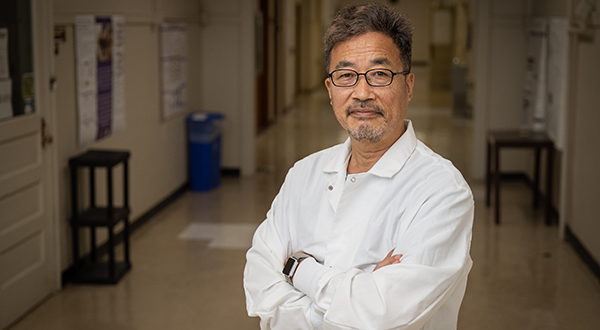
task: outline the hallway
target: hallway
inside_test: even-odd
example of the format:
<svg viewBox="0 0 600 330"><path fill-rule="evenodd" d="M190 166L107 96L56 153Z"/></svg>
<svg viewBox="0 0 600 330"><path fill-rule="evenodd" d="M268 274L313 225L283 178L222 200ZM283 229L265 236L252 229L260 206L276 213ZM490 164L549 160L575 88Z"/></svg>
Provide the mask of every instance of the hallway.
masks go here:
<svg viewBox="0 0 600 330"><path fill-rule="evenodd" d="M221 187L206 193L187 192L132 235L131 255L133 268L116 286L68 285L10 329L16 330L135 329L144 330L167 329L258 329L258 320L246 316L242 277L246 251L250 245L252 233L263 219L289 168L297 160L315 151L345 141L346 134L337 123L323 92L300 98L297 106L257 138L257 174L249 178L223 177ZM473 241L471 253L474 262L459 319L459 330L528 329L600 329L600 283L567 243L559 240L556 226L548 227L544 225L542 210L532 210L530 206L530 192L524 184L517 182L503 183L502 226L496 226L493 222L491 209L484 207L484 182L470 182L476 201ZM409 108L408 118L412 120L418 137L434 150L454 163L468 180L470 175L472 120L452 118L449 95L427 91L426 70L417 66L416 94Z"/></svg>

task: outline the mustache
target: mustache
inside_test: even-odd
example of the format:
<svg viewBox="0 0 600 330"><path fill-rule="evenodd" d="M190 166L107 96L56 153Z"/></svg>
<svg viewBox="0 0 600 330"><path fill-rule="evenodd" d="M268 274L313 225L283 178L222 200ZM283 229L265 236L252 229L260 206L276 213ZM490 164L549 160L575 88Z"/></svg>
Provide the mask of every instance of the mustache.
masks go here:
<svg viewBox="0 0 600 330"><path fill-rule="evenodd" d="M382 116L384 116L384 112L382 108L373 101L355 101L354 103L347 107L346 112L346 116L350 116L353 111L361 109L368 108L374 111Z"/></svg>

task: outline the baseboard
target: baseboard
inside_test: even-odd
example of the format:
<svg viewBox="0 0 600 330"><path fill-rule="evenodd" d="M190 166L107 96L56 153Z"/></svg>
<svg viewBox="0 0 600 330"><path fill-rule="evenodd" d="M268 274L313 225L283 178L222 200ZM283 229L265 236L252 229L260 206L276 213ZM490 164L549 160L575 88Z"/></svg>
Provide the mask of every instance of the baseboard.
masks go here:
<svg viewBox="0 0 600 330"><path fill-rule="evenodd" d="M241 174L240 170L237 168L222 168L221 171L221 175L224 177L239 177Z"/></svg>
<svg viewBox="0 0 600 330"><path fill-rule="evenodd" d="M565 230L565 239L573 248L581 258L582 260L589 268L595 275L600 282L600 265L581 243L575 234L573 233L568 225L566 225Z"/></svg>
<svg viewBox="0 0 600 330"><path fill-rule="evenodd" d="M186 182L180 187L151 209L130 223L130 235L150 220L154 216L168 205L178 198L189 189L189 182ZM73 272L73 266L71 266L62 272L62 286L65 286L69 281ZM108 253L108 242L107 242L97 247L97 257L100 258ZM114 236L116 244L123 242L124 237L123 232L120 232ZM82 256L83 260L90 260L90 254Z"/></svg>

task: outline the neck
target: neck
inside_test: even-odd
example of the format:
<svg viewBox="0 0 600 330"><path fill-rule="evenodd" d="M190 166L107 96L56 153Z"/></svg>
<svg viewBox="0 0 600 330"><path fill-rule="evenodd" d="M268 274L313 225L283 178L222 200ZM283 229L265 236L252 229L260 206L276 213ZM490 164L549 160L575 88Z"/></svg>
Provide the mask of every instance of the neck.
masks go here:
<svg viewBox="0 0 600 330"><path fill-rule="evenodd" d="M400 134L387 138L385 138L380 141L375 143L363 141L358 141L352 138L351 139L352 154L347 167L348 174L354 174L366 172L370 170L388 150L400 137L404 133L404 129Z"/></svg>

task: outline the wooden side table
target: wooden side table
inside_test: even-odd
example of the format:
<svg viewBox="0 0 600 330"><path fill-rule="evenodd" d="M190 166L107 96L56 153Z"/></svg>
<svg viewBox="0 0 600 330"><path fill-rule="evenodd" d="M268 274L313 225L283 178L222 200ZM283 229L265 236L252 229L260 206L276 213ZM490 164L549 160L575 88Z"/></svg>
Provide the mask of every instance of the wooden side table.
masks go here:
<svg viewBox="0 0 600 330"><path fill-rule="evenodd" d="M72 216L71 221L73 240L73 274L71 281L77 283L114 284L131 268L129 253L129 224L128 167L129 151L91 150L69 160L71 175L71 190ZM95 171L97 167L105 168L107 173L107 207L100 207L96 205L95 196ZM78 174L78 169L84 167L89 168L89 207L83 211L79 211ZM123 207L115 207L113 199L113 177L112 173L113 167L121 163L123 164ZM99 226L108 229L108 262L98 261L96 247L96 230ZM86 227L90 229L90 262L84 262L79 255L79 227ZM116 242L112 228L122 221L124 222L123 236L124 252L124 258L123 262L117 262L115 256L115 248Z"/></svg>
<svg viewBox="0 0 600 330"><path fill-rule="evenodd" d="M495 186L495 220L496 224L500 224L500 150L503 148L527 148L534 149L535 155L535 165L533 183L533 207L537 207L539 202L539 179L540 157L542 149L546 149L547 157L546 186L545 221L548 226L552 223L553 170L554 166L554 144L547 134L542 132L538 132L517 130L504 130L502 131L490 131L487 140L487 160L486 183L486 206L490 206L491 192L491 186Z"/></svg>

